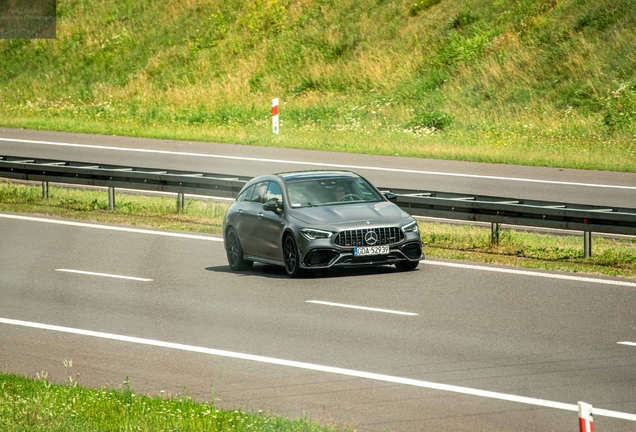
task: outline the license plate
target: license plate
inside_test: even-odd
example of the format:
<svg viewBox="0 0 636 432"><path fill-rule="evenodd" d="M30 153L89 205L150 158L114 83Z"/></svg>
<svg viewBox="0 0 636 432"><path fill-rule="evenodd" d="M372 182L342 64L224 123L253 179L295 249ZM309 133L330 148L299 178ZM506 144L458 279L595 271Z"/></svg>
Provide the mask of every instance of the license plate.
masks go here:
<svg viewBox="0 0 636 432"><path fill-rule="evenodd" d="M379 255L384 255L389 253L389 248L388 244L383 246L378 246L366 247L354 248L354 256L358 256Z"/></svg>

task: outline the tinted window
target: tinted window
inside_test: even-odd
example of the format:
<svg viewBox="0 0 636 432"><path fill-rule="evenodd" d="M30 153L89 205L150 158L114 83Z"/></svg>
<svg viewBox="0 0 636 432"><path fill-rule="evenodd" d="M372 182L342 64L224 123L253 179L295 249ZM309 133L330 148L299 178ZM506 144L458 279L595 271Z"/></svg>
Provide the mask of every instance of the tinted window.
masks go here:
<svg viewBox="0 0 636 432"><path fill-rule="evenodd" d="M237 198L236 201L249 201L250 198L254 189L254 186L250 186L250 187L246 189L242 192L240 194Z"/></svg>
<svg viewBox="0 0 636 432"><path fill-rule="evenodd" d="M280 207L283 201L282 192L279 185L278 184L274 182L270 182L266 193L265 202L272 200L276 200Z"/></svg>
<svg viewBox="0 0 636 432"><path fill-rule="evenodd" d="M251 202L266 203L265 199L268 185L269 182L262 182L255 185L255 188L250 200Z"/></svg>

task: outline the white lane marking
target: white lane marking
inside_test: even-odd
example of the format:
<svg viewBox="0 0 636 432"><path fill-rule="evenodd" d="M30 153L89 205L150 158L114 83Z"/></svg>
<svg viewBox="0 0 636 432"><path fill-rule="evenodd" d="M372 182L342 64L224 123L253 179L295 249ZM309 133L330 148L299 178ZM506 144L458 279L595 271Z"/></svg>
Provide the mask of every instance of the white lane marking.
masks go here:
<svg viewBox="0 0 636 432"><path fill-rule="evenodd" d="M197 235L173 232L147 230L114 226L109 226L86 223L42 218L0 213L0 218L23 220L37 222L56 224L88 228L118 231L143 234L148 234L172 237L200 240L222 242L223 238Z"/></svg>
<svg viewBox="0 0 636 432"><path fill-rule="evenodd" d="M66 327L4 318L0 318L0 323L17 326L47 330L113 340L186 351L257 362L341 375L406 385L494 399L563 410L578 412L578 405L527 397L438 383L341 368L249 354L162 341ZM627 420L636 421L636 414L627 413L594 408L593 413L597 415Z"/></svg>
<svg viewBox="0 0 636 432"><path fill-rule="evenodd" d="M394 314L413 316L417 316L419 314L415 313L406 312L391 310L383 309L367 307L336 303L314 300L310 300L305 303L311 303L332 306L347 308L363 310L367 311L380 312Z"/></svg>
<svg viewBox="0 0 636 432"><path fill-rule="evenodd" d="M183 152L178 152L161 150L141 149L96 145L78 144L33 140L0 138L0 141L16 142L82 148L105 150L160 154L207 158L214 158L271 163L290 164L325 167L348 169L359 169L379 171L444 176L466 178L512 181L546 184L591 187L636 190L636 186L627 186L600 184L572 182L544 180L517 178L512 177L490 176L480 175L403 169L381 167L363 166L344 164L335 164L312 162L259 158Z"/></svg>
<svg viewBox="0 0 636 432"><path fill-rule="evenodd" d="M636 348L636 343L632 342L628 342L627 341L623 342L617 342L617 344L620 344L630 346L635 346Z"/></svg>
<svg viewBox="0 0 636 432"><path fill-rule="evenodd" d="M99 273L84 271L68 269L56 269L55 271L61 272L74 273L78 274L96 276L123 279L148 282L153 281L153 279L134 277L118 275Z"/></svg>
<svg viewBox="0 0 636 432"><path fill-rule="evenodd" d="M519 275L557 279L577 281L581 282L623 286L630 287L636 287L636 283L603 279L575 276L560 274L545 273L530 271L501 268L455 263L426 260L421 260L422 264L460 268L472 270L486 271Z"/></svg>

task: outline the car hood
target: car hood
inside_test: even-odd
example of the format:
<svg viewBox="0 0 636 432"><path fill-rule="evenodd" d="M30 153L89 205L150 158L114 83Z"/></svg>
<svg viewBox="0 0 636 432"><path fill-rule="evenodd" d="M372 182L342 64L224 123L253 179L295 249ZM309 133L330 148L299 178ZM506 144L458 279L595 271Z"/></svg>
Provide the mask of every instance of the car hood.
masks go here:
<svg viewBox="0 0 636 432"><path fill-rule="evenodd" d="M399 222L400 220L410 216L391 202L379 202L377 203L367 203L325 206L312 207L296 209L292 210L291 216L305 223L314 225L318 224L323 225L335 225L350 224L360 222L374 224L390 224Z"/></svg>

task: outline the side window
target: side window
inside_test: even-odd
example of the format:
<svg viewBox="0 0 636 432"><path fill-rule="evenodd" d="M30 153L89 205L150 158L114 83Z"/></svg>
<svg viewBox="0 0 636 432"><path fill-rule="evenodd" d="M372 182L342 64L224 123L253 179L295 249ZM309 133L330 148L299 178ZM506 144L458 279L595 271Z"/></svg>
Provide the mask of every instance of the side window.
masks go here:
<svg viewBox="0 0 636 432"><path fill-rule="evenodd" d="M261 203L265 203L265 199L267 188L269 182L262 182L255 185L254 193L252 195L250 201L253 202Z"/></svg>
<svg viewBox="0 0 636 432"><path fill-rule="evenodd" d="M278 204L279 207L281 207L283 202L282 192L279 185L278 184L274 182L270 182L266 193L265 202L272 200L276 200Z"/></svg>
<svg viewBox="0 0 636 432"><path fill-rule="evenodd" d="M236 201L240 202L241 201L249 201L251 196L254 189L254 186L250 186L250 187L246 189L241 193L239 195L236 200Z"/></svg>

